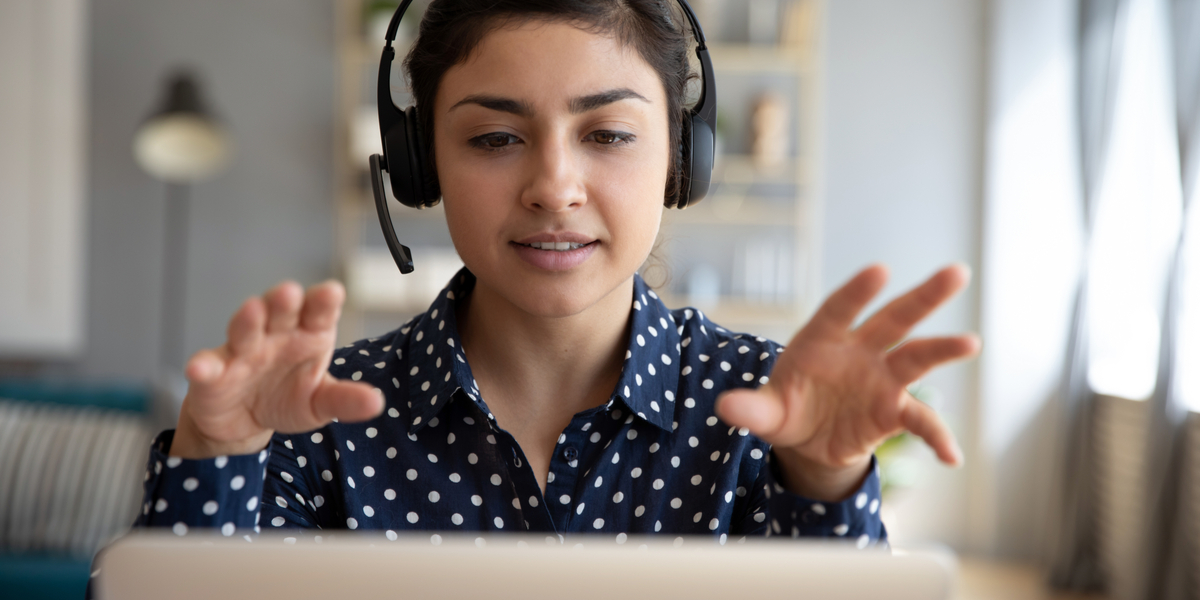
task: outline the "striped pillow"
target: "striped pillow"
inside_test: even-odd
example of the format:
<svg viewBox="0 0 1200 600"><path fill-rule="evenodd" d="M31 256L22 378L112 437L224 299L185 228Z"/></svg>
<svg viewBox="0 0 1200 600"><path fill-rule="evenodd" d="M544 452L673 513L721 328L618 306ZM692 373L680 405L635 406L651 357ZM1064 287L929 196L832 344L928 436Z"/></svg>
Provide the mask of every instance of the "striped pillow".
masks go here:
<svg viewBox="0 0 1200 600"><path fill-rule="evenodd" d="M96 550L127 531L135 518L142 493L144 462L152 435L144 416L117 410L0 400L0 552L40 552L91 557Z"/></svg>

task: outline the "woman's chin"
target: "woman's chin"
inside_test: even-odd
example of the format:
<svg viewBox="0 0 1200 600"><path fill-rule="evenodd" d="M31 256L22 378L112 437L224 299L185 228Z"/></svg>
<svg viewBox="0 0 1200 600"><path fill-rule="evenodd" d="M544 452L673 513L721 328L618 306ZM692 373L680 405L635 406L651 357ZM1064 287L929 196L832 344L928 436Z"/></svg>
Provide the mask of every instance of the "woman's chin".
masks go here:
<svg viewBox="0 0 1200 600"><path fill-rule="evenodd" d="M518 269L495 279L491 292L504 298L516 309L533 317L550 319L574 317L601 305L609 306L618 299L613 294L621 294L621 303L627 304L630 300L632 291L624 284L632 279L632 270L622 278L616 275L607 276L590 272L586 269L573 269L546 274L520 273ZM481 283L485 283L485 278L476 273Z"/></svg>
<svg viewBox="0 0 1200 600"><path fill-rule="evenodd" d="M595 284L562 281L554 284L532 288L513 290L512 302L524 312L535 317L548 319L573 317L585 313L608 295L603 291L595 289Z"/></svg>

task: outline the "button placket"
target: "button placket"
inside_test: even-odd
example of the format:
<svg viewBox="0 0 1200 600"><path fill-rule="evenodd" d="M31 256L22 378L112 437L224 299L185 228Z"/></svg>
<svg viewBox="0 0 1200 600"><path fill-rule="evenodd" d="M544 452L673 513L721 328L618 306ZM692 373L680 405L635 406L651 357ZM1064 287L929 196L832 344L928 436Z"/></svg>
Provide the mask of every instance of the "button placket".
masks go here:
<svg viewBox="0 0 1200 600"><path fill-rule="evenodd" d="M509 470L521 508L517 511L524 519L530 531L556 531L553 518L549 510L548 501L543 495L528 461L518 443L507 431L497 427L503 441L508 447L511 458ZM529 501L531 497L537 500L536 508Z"/></svg>
<svg viewBox="0 0 1200 600"><path fill-rule="evenodd" d="M575 515L574 511L579 501L577 485L580 474L579 458L581 454L580 449L585 442L587 433L581 427L590 419L576 415L560 436L560 441L551 458L546 494L546 505L555 526L560 532L569 530L571 520Z"/></svg>

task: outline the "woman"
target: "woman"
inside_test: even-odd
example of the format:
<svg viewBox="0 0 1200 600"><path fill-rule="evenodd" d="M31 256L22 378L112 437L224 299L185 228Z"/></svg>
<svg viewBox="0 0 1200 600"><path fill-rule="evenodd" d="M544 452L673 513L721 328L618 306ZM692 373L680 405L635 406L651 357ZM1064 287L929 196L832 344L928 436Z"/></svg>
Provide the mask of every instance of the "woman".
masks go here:
<svg viewBox="0 0 1200 600"><path fill-rule="evenodd" d="M604 532L622 541L631 533L704 533L719 538L775 534L846 537L863 546L885 538L872 452L881 441L905 428L924 438L947 464L962 460L952 435L931 410L904 393L905 386L939 364L975 354L979 342L971 336L916 340L892 349L914 325L966 284L966 269L950 266L852 330L852 322L887 279L883 267L867 268L833 294L788 346L725 331L694 310L668 310L636 274L654 246L664 199L678 190L680 131L689 39L673 4L652 0L436 0L427 12L408 66L455 247L466 265L428 310L396 331L335 350L332 342L344 291L332 281L305 291L289 282L245 303L231 319L226 345L196 354L186 368L191 384L176 430L160 435L151 454L140 526L215 527L228 536L286 527L382 529L393 540L400 530Z"/></svg>

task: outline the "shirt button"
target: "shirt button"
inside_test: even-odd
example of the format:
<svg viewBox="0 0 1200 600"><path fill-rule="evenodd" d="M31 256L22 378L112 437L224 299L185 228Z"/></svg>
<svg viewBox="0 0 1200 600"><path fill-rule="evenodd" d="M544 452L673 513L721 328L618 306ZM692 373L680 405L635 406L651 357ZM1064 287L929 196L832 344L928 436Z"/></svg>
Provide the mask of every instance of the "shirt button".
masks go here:
<svg viewBox="0 0 1200 600"><path fill-rule="evenodd" d="M563 457L568 461L575 460L578 456L578 451L573 447L568 447L563 450Z"/></svg>

